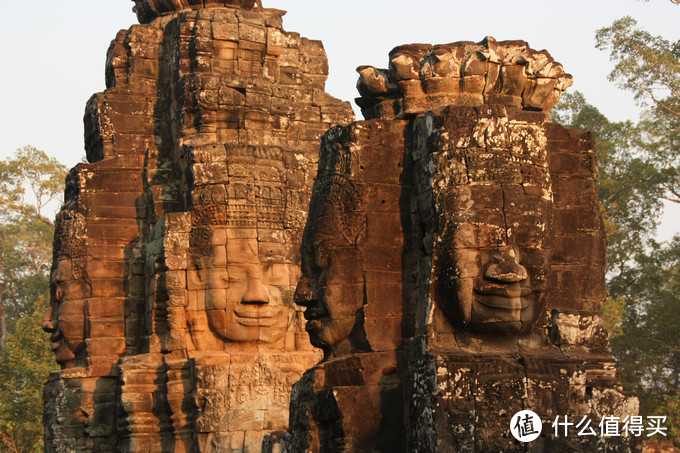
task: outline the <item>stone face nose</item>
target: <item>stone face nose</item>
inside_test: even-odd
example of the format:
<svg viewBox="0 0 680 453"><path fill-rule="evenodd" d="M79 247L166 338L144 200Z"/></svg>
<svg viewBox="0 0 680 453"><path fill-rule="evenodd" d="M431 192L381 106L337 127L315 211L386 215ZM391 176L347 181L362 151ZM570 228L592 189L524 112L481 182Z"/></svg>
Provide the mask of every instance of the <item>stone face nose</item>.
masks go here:
<svg viewBox="0 0 680 453"><path fill-rule="evenodd" d="M242 298L242 303L251 304L265 304L269 303L269 299L268 294L263 284L260 275L248 275L248 278L246 291Z"/></svg>
<svg viewBox="0 0 680 453"><path fill-rule="evenodd" d="M44 331L48 333L54 333L56 329L55 327L55 323L53 323L53 309L51 306L47 311L44 318L41 326Z"/></svg>
<svg viewBox="0 0 680 453"><path fill-rule="evenodd" d="M512 283L522 281L529 277L526 268L519 263L519 253L511 246L500 249L497 261L489 265L485 271L484 276L486 279L504 283Z"/></svg>
<svg viewBox="0 0 680 453"><path fill-rule="evenodd" d="M309 288L309 279L303 275L300 279L296 287L294 298L295 303L302 306L308 306L310 301L312 300L312 294Z"/></svg>

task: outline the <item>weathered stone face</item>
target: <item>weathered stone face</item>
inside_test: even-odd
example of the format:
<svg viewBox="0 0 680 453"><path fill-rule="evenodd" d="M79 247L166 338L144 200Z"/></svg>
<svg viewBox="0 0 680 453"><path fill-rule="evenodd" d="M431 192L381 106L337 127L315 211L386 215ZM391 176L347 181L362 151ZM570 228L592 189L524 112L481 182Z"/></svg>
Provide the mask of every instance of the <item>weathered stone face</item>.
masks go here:
<svg viewBox="0 0 680 453"><path fill-rule="evenodd" d="M91 284L87 281L83 217L77 214L63 213L57 217L55 236L54 259L50 282L50 305L43 323L43 329L51 335L50 339L56 360L63 369L77 365L82 366L86 357L86 332L89 328L86 317L88 300L91 296Z"/></svg>
<svg viewBox="0 0 680 453"><path fill-rule="evenodd" d="M349 243L332 219L332 215L310 220L302 248L303 276L298 284L295 295L295 300L297 304L305 307L306 330L309 334L312 344L329 352L349 348L343 342L347 341L357 321L357 312L364 304L364 285L361 268L355 264L362 262L361 251L356 245Z"/></svg>
<svg viewBox="0 0 680 453"><path fill-rule="evenodd" d="M301 244L303 276L298 284L295 295L295 302L305 307L306 330L309 334L313 345L323 348L327 354L351 350L350 335L360 319L359 311L364 304L365 283L363 278L361 241L365 232L365 217L355 182L349 179L351 173L344 169L333 166L318 178L320 190L312 200L312 206ZM342 157L336 155L334 160L325 155L322 159L332 160L332 165L338 165Z"/></svg>
<svg viewBox="0 0 680 453"><path fill-rule="evenodd" d="M461 111L451 112L436 132L438 143L431 156L434 172L431 176L436 228L434 239L432 282L434 304L439 307L455 330L490 334L513 335L529 332L542 309L549 276L552 234L551 219L552 191L548 167L545 136L540 126L512 120L502 116L465 121L459 118ZM424 120L426 125L434 120L430 117Z"/></svg>
<svg viewBox="0 0 680 453"><path fill-rule="evenodd" d="M402 196L403 146L405 122L374 120L331 129L322 138L319 164L301 247L302 274L295 293L295 302L305 307L306 329L313 344L324 349L324 360L306 372L302 379L295 384L291 398L290 428L280 444L287 451L402 451L404 435L401 431L402 390L397 361L397 350L402 341L402 282L401 261L403 238L400 200Z"/></svg>
<svg viewBox="0 0 680 453"><path fill-rule="evenodd" d="M289 266L284 264L280 266L270 263L261 263L256 231L242 230L237 229L230 238L226 229L214 229L210 239L209 267L206 271L206 288L205 301L209 324L218 337L226 341L271 343L283 339L292 309L289 302L284 305L284 297L290 293Z"/></svg>
<svg viewBox="0 0 680 453"><path fill-rule="evenodd" d="M51 339L56 360L62 367L72 366L74 360L78 354L82 354L85 346L85 312L83 308L83 302L89 295L86 288L77 284L83 282L74 279L72 259L68 256L63 255L58 258L57 266L51 273L51 297L50 306L44 322L44 330L52 334Z"/></svg>

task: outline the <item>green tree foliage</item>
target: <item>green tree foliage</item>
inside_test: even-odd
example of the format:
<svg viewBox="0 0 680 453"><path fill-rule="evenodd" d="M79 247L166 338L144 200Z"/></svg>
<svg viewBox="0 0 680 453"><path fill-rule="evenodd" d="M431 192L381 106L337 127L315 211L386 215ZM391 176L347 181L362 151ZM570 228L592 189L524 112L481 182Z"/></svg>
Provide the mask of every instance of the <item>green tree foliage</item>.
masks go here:
<svg viewBox="0 0 680 453"><path fill-rule="evenodd" d="M657 123L651 128L647 116L637 124L630 122L611 122L593 106L588 104L581 93L576 92L563 98L553 111L553 120L570 127L592 132L595 138L599 169L599 195L609 242L608 255L608 290L610 297L604 304L602 313L610 334L612 352L623 372L623 382L627 389L636 391L640 399L642 415L666 415L668 419L665 425L676 441L680 438L680 326L680 235L668 244L656 243L654 236L662 209L662 199L668 197L669 168L675 168L658 159L659 143L667 143L666 131Z"/></svg>
<svg viewBox="0 0 680 453"><path fill-rule="evenodd" d="M661 199L665 193L661 183L663 179L658 168L645 152L640 139L640 127L630 121L620 122L611 122L595 107L587 103L584 96L579 92L564 95L552 113L552 120L569 127L592 132L596 143L596 150L599 168L598 181L598 189L609 243L608 250L608 274L610 282L610 295L615 297L626 296L625 292L612 291L612 283L616 281L632 267L636 265L637 256L644 252L647 243L654 235L663 206Z"/></svg>
<svg viewBox="0 0 680 453"><path fill-rule="evenodd" d="M637 28L637 22L632 18L628 16L615 21L610 27L602 28L596 32L596 47L602 50L609 50L611 60L616 64L609 76L610 80L615 81L621 88L631 91L639 102L645 104L652 102L672 114L680 117L680 112L675 105L680 97L680 41L673 43L659 36L655 36L642 29Z"/></svg>
<svg viewBox="0 0 680 453"><path fill-rule="evenodd" d="M640 397L642 414L669 415L668 426L672 429L676 439L680 439L680 328L680 303L678 299L680 292L680 237L676 236L669 244L659 244L652 240L646 252L637 256L637 265L624 274L619 282L619 291L625 288L627 303L621 326L622 335L611 338L612 351L624 373L624 380Z"/></svg>
<svg viewBox="0 0 680 453"><path fill-rule="evenodd" d="M41 329L42 320L48 305L48 298L44 295L34 302L35 312L22 316L17 322L12 332L8 334L7 345L0 354L0 451L6 450L13 452L38 452L43 450L42 397L42 387L50 372L55 371L55 364L50 345Z"/></svg>
<svg viewBox="0 0 680 453"><path fill-rule="evenodd" d="M0 350L4 346L7 333L12 327L11 323L33 310L32 304L47 288L52 257L51 248L54 225L47 216L53 217L54 211L58 207L64 179L67 170L65 166L34 147L27 146L18 150L14 156L0 161L0 208Z"/></svg>
<svg viewBox="0 0 680 453"><path fill-rule="evenodd" d="M612 335L612 351L624 372L624 381L639 394L643 414L668 415L672 437L680 443L680 321L680 235L665 245L657 242L648 237L643 239L643 249L637 251L630 264L609 281L609 293L626 298L625 311L620 323L621 336ZM614 68L608 77L622 88L633 93L638 103L646 109L637 125L632 146L626 157L637 156L648 166L651 178L644 182L654 189L646 195L674 202L680 204L680 41L672 42L641 29L632 17L625 17L596 32L597 48L609 51ZM655 222L659 211L650 211L645 215ZM679 5L679 0L670 0ZM624 173L620 181L628 175Z"/></svg>
<svg viewBox="0 0 680 453"><path fill-rule="evenodd" d="M50 204L59 200L62 191L67 168L56 159L48 156L45 152L30 146L26 146L17 150L13 157L0 162L0 204L4 205L14 214L35 219L53 228L53 223L45 214Z"/></svg>
<svg viewBox="0 0 680 453"><path fill-rule="evenodd" d="M632 17L625 17L614 22L612 26L601 29L596 33L597 48L609 51L611 60L616 65L608 77L620 87L633 93L637 101L647 109L639 125L639 130L647 156L656 165L663 180L661 183L666 193L664 198L680 204L680 155L678 151L680 143L680 40L673 43L659 36L655 36L637 27L637 23Z"/></svg>
<svg viewBox="0 0 680 453"><path fill-rule="evenodd" d="M49 284L54 226L49 218L59 206L59 198L67 168L40 150L28 146L18 150L14 156L0 161L0 262L0 451L25 452L42 450L42 385L55 366L47 336L41 329L42 319L47 308L49 297Z"/></svg>

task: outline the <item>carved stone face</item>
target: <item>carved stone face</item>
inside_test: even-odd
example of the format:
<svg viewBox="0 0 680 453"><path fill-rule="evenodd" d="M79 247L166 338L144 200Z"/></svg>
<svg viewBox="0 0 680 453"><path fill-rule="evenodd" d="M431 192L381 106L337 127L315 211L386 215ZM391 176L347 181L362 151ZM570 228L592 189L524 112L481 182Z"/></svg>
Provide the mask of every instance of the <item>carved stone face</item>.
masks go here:
<svg viewBox="0 0 680 453"><path fill-rule="evenodd" d="M527 193L521 185L486 184L454 187L447 192L441 222L446 225L440 243L434 247L434 299L455 330L467 330L479 333L521 334L529 331L534 323L543 303L550 261L550 202L538 194Z"/></svg>
<svg viewBox="0 0 680 453"><path fill-rule="evenodd" d="M50 338L57 362L65 369L73 365L73 361L84 353L85 345L85 301L89 294L89 287L85 281L74 277L73 262L69 256L61 256L51 275L51 292L50 307L47 312L42 326L45 331L52 334Z"/></svg>
<svg viewBox="0 0 680 453"><path fill-rule="evenodd" d="M301 248L302 254L302 276L298 284L295 295L295 302L306 307L304 315L307 321L306 330L309 334L312 345L322 348L327 353L350 348L349 339L357 320L357 313L363 305L364 287L361 252L358 247L347 240L334 221L331 214L308 219ZM333 208L329 206L321 211L329 212Z"/></svg>
<svg viewBox="0 0 680 453"><path fill-rule="evenodd" d="M216 336L225 341L242 342L273 343L283 339L291 312L291 307L284 303L284 297L291 292L290 274L293 269L291 264L265 261L266 251L260 249L255 229L232 229L222 228L213 231L210 242L210 253L206 277L205 301L209 326Z"/></svg>

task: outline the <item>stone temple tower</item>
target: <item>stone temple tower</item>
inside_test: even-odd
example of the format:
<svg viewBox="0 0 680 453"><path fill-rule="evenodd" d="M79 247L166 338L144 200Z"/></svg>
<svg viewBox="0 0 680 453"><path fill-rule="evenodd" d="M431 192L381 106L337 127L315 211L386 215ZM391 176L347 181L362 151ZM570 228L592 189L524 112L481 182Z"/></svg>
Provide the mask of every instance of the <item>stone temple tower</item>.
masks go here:
<svg viewBox="0 0 680 453"><path fill-rule="evenodd" d="M295 300L304 307L312 343L324 349L324 360L305 373L292 392L290 427L281 440L287 451L477 452L638 451L640 436L599 436L604 422L639 423L637 397L622 391L599 311L606 294L604 229L597 196L593 136L548 122L548 113L573 79L546 51L535 51L524 41L500 41L488 37L480 42L398 46L390 53L388 69L359 66L358 103L367 119L328 131L322 140L319 165L302 246L302 273ZM525 444L511 434L515 414L525 409L535 413L535 418L521 420L521 428L537 437ZM584 437L567 428L588 420L594 430Z"/></svg>
<svg viewBox="0 0 680 453"><path fill-rule="evenodd" d="M52 302L45 323L62 370L51 375L45 389L46 451L254 451L261 446L263 433L287 428L290 386L322 356L309 342L300 308L294 305L292 295L299 276L299 248L316 167L319 138L329 127L353 121L352 108L323 91L329 67L322 44L282 29L283 11L263 8L258 0L182 1L137 0L135 8L140 23L114 37L106 58L106 90L91 97L85 111L85 140L88 163L78 164L68 175L65 204L58 216L55 239Z"/></svg>
<svg viewBox="0 0 680 453"><path fill-rule="evenodd" d="M637 438L596 435L606 420L622 423L637 416L637 398L622 391L599 311L606 294L604 229L597 194L593 136L549 123L549 112L573 80L547 51L536 51L523 41L458 42L440 45L400 45L390 53L388 69L360 66L357 102L367 120L355 122L351 107L324 92L328 66L322 44L282 29L283 11L265 8L258 0L134 0L139 24L118 33L107 53L106 90L91 97L84 116L87 159L68 174L64 204L56 220L50 309L44 320L60 369L45 384L45 443L47 452L477 452L638 452ZM518 420L526 433L542 432L528 444L511 435L515 412L532 410L537 418ZM595 436L567 435L570 423L589 419Z"/></svg>

